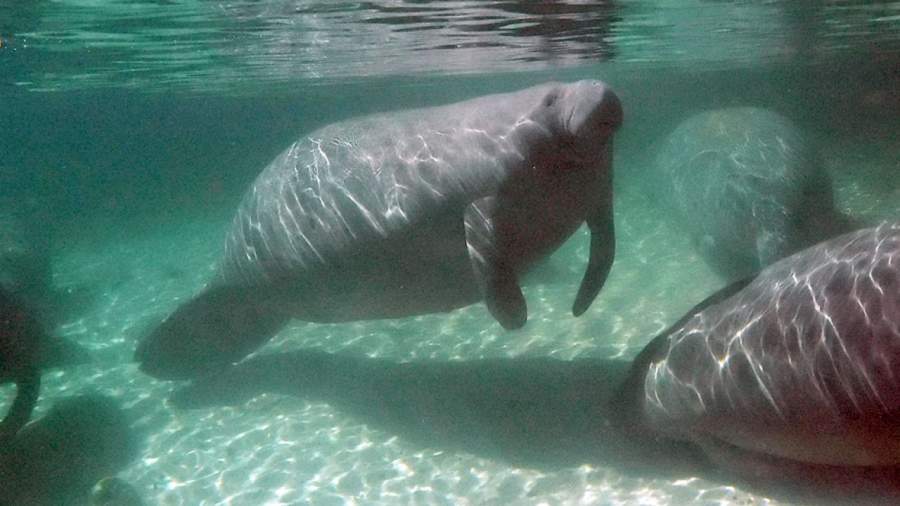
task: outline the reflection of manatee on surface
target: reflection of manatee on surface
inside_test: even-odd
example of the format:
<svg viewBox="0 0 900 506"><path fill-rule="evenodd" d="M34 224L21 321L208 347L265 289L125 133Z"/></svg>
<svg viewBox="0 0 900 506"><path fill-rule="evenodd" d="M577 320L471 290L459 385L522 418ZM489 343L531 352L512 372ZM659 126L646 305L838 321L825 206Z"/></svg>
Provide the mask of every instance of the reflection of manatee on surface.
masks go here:
<svg viewBox="0 0 900 506"><path fill-rule="evenodd" d="M775 261L803 248L850 230L849 220L835 209L830 179L810 140L786 118L770 110L744 107L715 110L698 114L681 123L665 140L657 155L656 176L651 183L658 187L661 199L674 209L684 227L707 261L726 278L733 280L752 274Z"/></svg>
<svg viewBox="0 0 900 506"><path fill-rule="evenodd" d="M196 298L179 308L139 345L136 357L145 373L164 378L192 377L241 359L262 344L291 318L317 322L335 322L400 317L452 310L484 300L492 315L507 329L524 325L527 310L518 279L536 262L549 255L586 221L591 231L590 259L572 310L577 317L587 309L605 282L615 254L612 209L612 137L622 120L622 108L615 94L600 81L582 81L570 84L551 83L511 93L487 96L451 105L376 115L326 126L293 144L262 172L240 205L227 238L218 278Z"/></svg>
<svg viewBox="0 0 900 506"><path fill-rule="evenodd" d="M0 383L15 382L17 390L15 399L0 423L0 447L28 421L39 396L41 370L86 362L88 358L87 352L75 344L63 339L48 336L30 310L12 294L0 287Z"/></svg>
<svg viewBox="0 0 900 506"><path fill-rule="evenodd" d="M8 505L57 504L87 504L92 489L99 480L117 473L138 456L140 443L139 438L132 430L127 416L111 398L95 394L90 394L65 399L59 402L43 417L27 425L8 446L0 451L0 504Z"/></svg>
<svg viewBox="0 0 900 506"><path fill-rule="evenodd" d="M795 482L810 484L827 492L845 492L867 488L900 495L900 260L900 223L887 223L834 238L775 263L752 280L729 287L653 341L636 359L634 368L616 404L620 423L638 438L661 438L692 442L702 449L710 461L756 484Z"/></svg>

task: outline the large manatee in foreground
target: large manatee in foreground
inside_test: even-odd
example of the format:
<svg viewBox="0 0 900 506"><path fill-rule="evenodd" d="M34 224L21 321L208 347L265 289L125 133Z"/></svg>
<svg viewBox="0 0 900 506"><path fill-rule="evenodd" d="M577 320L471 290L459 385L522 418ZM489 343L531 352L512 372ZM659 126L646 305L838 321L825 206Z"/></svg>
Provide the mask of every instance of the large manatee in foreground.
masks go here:
<svg viewBox="0 0 900 506"><path fill-rule="evenodd" d="M735 280L747 276L796 251L853 229L849 219L835 208L831 181L809 137L785 117L771 110L749 107L734 107L703 112L690 117L677 126L663 142L657 154L654 188L661 200L671 207L707 262L727 279Z"/></svg>
<svg viewBox="0 0 900 506"><path fill-rule="evenodd" d="M448 311L484 300L493 316L506 328L518 328L526 322L526 306L518 280L534 263L550 255L585 221L591 230L590 260L572 310L576 316L585 311L603 285L615 256L612 205L612 136L622 121L622 108L616 95L601 81L580 81L572 84L550 83L511 93L491 95L445 106L382 114L331 124L300 139L278 157L262 172L242 201L229 232L217 279L201 294L177 310L139 344L136 357L146 373L159 377L184 379L238 360L262 344L291 318L317 322L335 322L398 317Z"/></svg>
<svg viewBox="0 0 900 506"><path fill-rule="evenodd" d="M900 492L900 221L845 234L776 262L750 281L739 282L712 297L648 345L636 359L630 377L617 398L615 412L621 426L638 438L688 441L699 446L711 461L753 481L787 480L813 481L824 487L883 481Z"/></svg>

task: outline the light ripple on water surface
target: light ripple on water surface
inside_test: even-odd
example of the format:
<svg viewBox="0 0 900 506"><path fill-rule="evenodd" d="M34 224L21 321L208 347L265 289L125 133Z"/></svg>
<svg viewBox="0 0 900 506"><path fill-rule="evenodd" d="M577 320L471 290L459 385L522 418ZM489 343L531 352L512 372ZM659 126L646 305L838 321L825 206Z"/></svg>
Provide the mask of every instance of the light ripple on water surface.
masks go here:
<svg viewBox="0 0 900 506"><path fill-rule="evenodd" d="M542 2L520 1L488 2L469 0L446 2L404 2L389 0L366 2L307 2L295 0L173 1L125 1L59 0L52 2L14 2L0 6L0 57L7 57L11 71L0 75L0 82L42 91L102 87L123 87L162 91L177 89L232 92L260 87L293 86L299 81L329 82L338 79L393 75L513 71L531 71L612 60L630 64L682 65L686 67L751 66L776 60L809 63L863 50L885 55L900 50L900 19L897 15L897 2L730 2L625 0L618 2L591 0Z"/></svg>

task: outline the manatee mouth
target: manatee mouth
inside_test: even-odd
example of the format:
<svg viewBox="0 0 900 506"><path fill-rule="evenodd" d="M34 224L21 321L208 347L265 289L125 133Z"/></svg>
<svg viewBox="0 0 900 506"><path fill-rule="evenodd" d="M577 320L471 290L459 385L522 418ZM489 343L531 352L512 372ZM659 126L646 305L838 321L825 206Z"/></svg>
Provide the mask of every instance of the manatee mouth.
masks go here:
<svg viewBox="0 0 900 506"><path fill-rule="evenodd" d="M591 139L597 139L603 143L612 136L622 123L623 117L621 102L613 91L601 83L597 82L583 85L581 88L574 90L567 100L571 103L564 120L564 129L571 135L584 140Z"/></svg>

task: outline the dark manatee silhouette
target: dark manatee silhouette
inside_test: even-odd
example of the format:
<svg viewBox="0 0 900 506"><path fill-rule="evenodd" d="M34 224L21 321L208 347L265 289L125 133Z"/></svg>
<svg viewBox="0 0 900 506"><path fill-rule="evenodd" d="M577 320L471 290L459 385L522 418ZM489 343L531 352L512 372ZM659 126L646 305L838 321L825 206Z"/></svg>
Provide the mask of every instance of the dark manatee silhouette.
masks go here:
<svg viewBox="0 0 900 506"><path fill-rule="evenodd" d="M13 294L34 313L38 315L41 321L50 328L82 311L93 302L95 296L88 287L72 286L60 287L53 284L52 267L54 239L53 204L49 199L29 194L15 195L11 192L0 197L0 287ZM15 189L16 183L6 180L0 174L0 188L7 189L4 184Z"/></svg>
<svg viewBox="0 0 900 506"><path fill-rule="evenodd" d="M46 211L42 212L44 204L34 199L24 198L0 197L0 287L16 294L25 303L36 310L44 312L49 301L52 282L51 259L51 236L46 218Z"/></svg>
<svg viewBox="0 0 900 506"><path fill-rule="evenodd" d="M777 262L752 279L729 287L649 344L637 358L629 379L615 401L618 424L639 438L655 438L691 442L701 449L711 462L754 483L786 482L810 483L824 491L878 490L897 495L900 490L900 252L900 221L839 236Z"/></svg>
<svg viewBox="0 0 900 506"><path fill-rule="evenodd" d="M15 399L0 423L0 446L13 436L28 421L39 396L41 370L49 368L83 363L89 360L87 352L79 346L64 339L52 337L46 334L41 324L30 309L13 294L0 287L0 383L15 382L17 391Z"/></svg>
<svg viewBox="0 0 900 506"><path fill-rule="evenodd" d="M791 499L811 499L816 504L884 504L885 498L900 499L897 409L900 405L900 257L900 222L841 236L774 263L757 276L734 283L708 297L650 343L633 361L593 359L566 361L540 358L401 363L311 351L258 355L176 391L170 401L179 409L239 403L264 392L291 395L330 403L366 422L427 446L451 447L529 467L560 467L596 462L649 476L700 476L716 480L739 481L759 492Z"/></svg>
<svg viewBox="0 0 900 506"><path fill-rule="evenodd" d="M45 336L40 325L28 311L10 294L0 287L0 382L15 382L17 390L15 399L0 424L0 446L10 438L28 421L39 396L40 384L40 369L38 363L38 350Z"/></svg>
<svg viewBox="0 0 900 506"><path fill-rule="evenodd" d="M812 140L786 118L771 110L748 107L737 107L708 111L692 116L680 124L667 136L657 154L656 175L652 182L660 198L672 208L707 262L727 279L736 280L752 274L784 256L834 236L850 231L853 227L848 218L836 210L830 178L818 157Z"/></svg>
<svg viewBox="0 0 900 506"><path fill-rule="evenodd" d="M492 315L506 328L519 328L526 322L526 305L518 280L531 266L553 252L585 221L591 232L590 259L572 310L575 315L583 314L604 284L614 257L612 205L612 136L622 121L622 108L616 95L601 81L580 81L572 84L550 83L511 93L491 95L445 106L381 114L332 124L301 138L264 169L242 201L226 239L225 251L216 280L203 293L179 308L139 344L136 357L146 373L162 378L189 378L239 360L262 344L291 318L315 322L336 322L399 317L452 310L484 300Z"/></svg>
<svg viewBox="0 0 900 506"><path fill-rule="evenodd" d="M0 505L88 505L92 489L101 479L113 476L138 456L141 443L141 436L131 428L131 419L113 399L99 394L86 394L60 400L43 417L28 424L0 453Z"/></svg>

